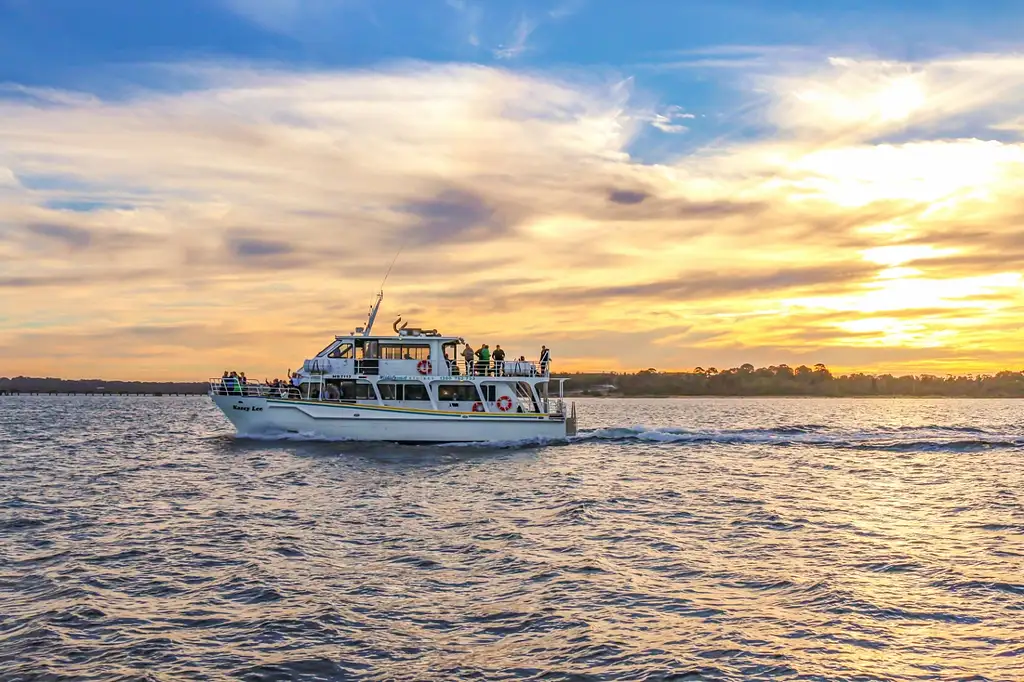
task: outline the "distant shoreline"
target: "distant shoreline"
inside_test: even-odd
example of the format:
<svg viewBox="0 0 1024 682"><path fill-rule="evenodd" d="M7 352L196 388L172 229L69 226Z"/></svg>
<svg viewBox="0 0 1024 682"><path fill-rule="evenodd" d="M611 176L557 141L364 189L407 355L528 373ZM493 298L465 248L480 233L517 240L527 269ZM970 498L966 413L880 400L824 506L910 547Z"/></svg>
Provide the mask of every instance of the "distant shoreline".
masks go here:
<svg viewBox="0 0 1024 682"><path fill-rule="evenodd" d="M903 394L881 395L876 394L862 395L831 395L809 394L764 394L760 395L738 394L688 394L666 395L643 394L631 395L612 394L604 395L590 395L575 393L565 393L565 399L585 398L590 399L697 399L721 398L760 399L766 398L779 399L929 399L980 399L988 400L995 399L1019 399L1024 397L1007 395L1001 396L954 396L935 394L922 395L912 394Z"/></svg>

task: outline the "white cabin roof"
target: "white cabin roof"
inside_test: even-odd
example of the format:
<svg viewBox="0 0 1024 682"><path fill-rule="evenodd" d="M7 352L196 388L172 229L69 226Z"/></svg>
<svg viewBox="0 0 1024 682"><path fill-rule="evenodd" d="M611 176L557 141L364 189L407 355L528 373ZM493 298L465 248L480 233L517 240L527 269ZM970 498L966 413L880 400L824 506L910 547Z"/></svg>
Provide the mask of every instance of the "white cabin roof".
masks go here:
<svg viewBox="0 0 1024 682"><path fill-rule="evenodd" d="M442 335L438 333L408 333L404 332L398 335L373 335L365 336L361 334L335 335L335 341L353 341L357 340L390 341L397 341L412 340L423 341L428 340L432 341L453 342L463 342L462 337Z"/></svg>

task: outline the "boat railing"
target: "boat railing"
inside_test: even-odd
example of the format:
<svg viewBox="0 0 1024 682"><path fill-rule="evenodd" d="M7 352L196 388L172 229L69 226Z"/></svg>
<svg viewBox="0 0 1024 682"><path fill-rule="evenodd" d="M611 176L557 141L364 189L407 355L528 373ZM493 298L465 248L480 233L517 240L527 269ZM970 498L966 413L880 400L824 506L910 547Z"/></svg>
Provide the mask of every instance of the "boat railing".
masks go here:
<svg viewBox="0 0 1024 682"><path fill-rule="evenodd" d="M507 377L537 377L550 375L550 363L542 363L531 361L520 360L495 362L493 359L487 363L476 361L472 362L448 360L448 374L444 374L444 366L433 368L433 375L449 376L484 376Z"/></svg>
<svg viewBox="0 0 1024 682"><path fill-rule="evenodd" d="M277 398L286 398L299 399L301 395L298 388L290 385L278 386L253 382L240 383L237 379L211 378L210 383L210 393L216 395L224 395L246 397Z"/></svg>

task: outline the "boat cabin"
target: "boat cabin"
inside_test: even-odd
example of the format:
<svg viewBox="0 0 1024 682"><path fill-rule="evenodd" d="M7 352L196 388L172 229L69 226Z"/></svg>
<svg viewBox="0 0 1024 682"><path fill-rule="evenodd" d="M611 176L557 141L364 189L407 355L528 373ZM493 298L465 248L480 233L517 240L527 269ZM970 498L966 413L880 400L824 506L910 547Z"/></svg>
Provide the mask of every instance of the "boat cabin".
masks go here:
<svg viewBox="0 0 1024 682"><path fill-rule="evenodd" d="M313 358L306 360L300 373L299 395L304 399L458 412L495 412L529 414L543 414L549 411L548 379L535 362L517 361L491 362L488 367L460 360L465 341L459 337L441 335L436 330L396 329L395 336L371 336L358 329L352 335L340 335Z"/></svg>

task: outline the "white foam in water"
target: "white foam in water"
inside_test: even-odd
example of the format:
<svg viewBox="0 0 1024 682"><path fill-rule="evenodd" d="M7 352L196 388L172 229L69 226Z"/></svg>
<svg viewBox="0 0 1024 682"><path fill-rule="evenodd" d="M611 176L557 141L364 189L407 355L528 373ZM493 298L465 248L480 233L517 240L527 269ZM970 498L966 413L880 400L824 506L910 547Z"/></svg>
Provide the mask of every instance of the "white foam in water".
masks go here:
<svg viewBox="0 0 1024 682"><path fill-rule="evenodd" d="M676 427L633 426L609 427L582 432L570 438L570 442L601 441L680 443L715 445L773 445L780 446L795 445L866 449L901 450L918 448L928 450L972 450L988 448L1023 447L1024 440L1008 435L991 433L975 427L903 427L897 428L889 427L871 431L860 430L854 431L832 430L820 425L801 425L759 429L722 429L692 430ZM950 433L963 432L967 438L951 438ZM941 433L941 437L936 438L936 432Z"/></svg>

